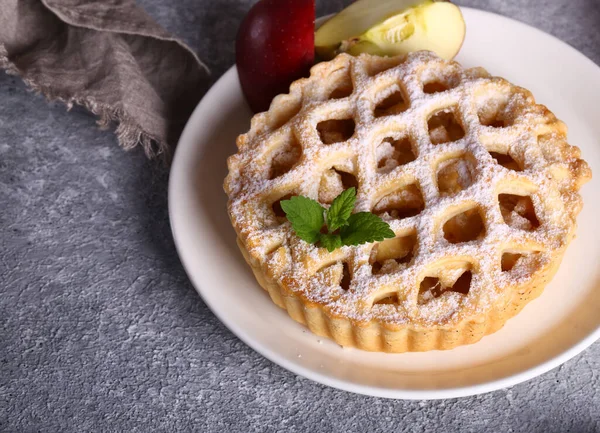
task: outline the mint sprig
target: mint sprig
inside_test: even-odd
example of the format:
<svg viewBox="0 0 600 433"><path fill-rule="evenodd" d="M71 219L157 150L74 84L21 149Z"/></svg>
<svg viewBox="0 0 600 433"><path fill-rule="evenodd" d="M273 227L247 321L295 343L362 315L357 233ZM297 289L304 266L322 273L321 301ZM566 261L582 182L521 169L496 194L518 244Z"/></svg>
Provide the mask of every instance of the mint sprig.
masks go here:
<svg viewBox="0 0 600 433"><path fill-rule="evenodd" d="M327 216L326 220L329 231L334 231L343 226L346 225L354 207L356 199L356 189L352 186L344 191L334 199L330 207L327 211Z"/></svg>
<svg viewBox="0 0 600 433"><path fill-rule="evenodd" d="M318 241L320 237L320 231L324 224L324 213L325 209L317 202L304 196L295 196L287 200L281 201L280 204L297 235L306 242L310 243L314 243Z"/></svg>
<svg viewBox="0 0 600 433"><path fill-rule="evenodd" d="M326 209L316 201L303 196L295 196L287 200L281 201L281 206L297 235L306 242L324 247L330 252L344 245L358 245L394 237L395 235L387 223L377 216L369 212L361 212L352 214L356 200L356 189L352 187L343 192L334 199L330 207Z"/></svg>
<svg viewBox="0 0 600 433"><path fill-rule="evenodd" d="M329 252L331 252L338 248L340 248L343 244L341 238L339 234L332 234L327 233L323 234L320 234L319 238L319 242L323 247L327 248Z"/></svg>
<svg viewBox="0 0 600 433"><path fill-rule="evenodd" d="M382 241L386 238L393 238L395 235L387 223L377 216L369 212L362 212L353 214L348 218L347 223L340 229L340 234L343 245L359 245L365 243L377 241Z"/></svg>

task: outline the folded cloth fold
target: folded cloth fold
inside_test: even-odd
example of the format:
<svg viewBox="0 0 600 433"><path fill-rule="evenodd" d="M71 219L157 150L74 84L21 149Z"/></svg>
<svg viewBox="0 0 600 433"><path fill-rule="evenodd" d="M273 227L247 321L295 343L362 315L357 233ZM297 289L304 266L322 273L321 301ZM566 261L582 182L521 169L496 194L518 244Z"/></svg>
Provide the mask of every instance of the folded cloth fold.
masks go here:
<svg viewBox="0 0 600 433"><path fill-rule="evenodd" d="M69 106L80 103L99 117L99 125L106 126L115 120L118 140L126 150L141 144L149 157L161 155L168 158L187 120L201 97L206 84L207 70L193 51L182 42L171 36L131 0L96 1L92 0L3 0L0 10L0 67L9 73L19 75L33 90L41 92L49 99L63 101Z"/></svg>

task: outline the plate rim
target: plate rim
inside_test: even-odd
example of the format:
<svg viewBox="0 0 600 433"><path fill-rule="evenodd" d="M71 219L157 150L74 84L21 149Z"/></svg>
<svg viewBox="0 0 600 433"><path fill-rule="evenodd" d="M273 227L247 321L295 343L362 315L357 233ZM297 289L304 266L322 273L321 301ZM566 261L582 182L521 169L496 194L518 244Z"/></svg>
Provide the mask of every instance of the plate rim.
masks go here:
<svg viewBox="0 0 600 433"><path fill-rule="evenodd" d="M494 380L472 385L460 386L443 389L426 389L422 390L406 389L393 389L344 381L293 362L277 354L274 350L252 338L250 334L236 324L207 300L203 293L202 285L195 282L190 270L192 266L187 255L183 253L177 236L184 236L176 227L173 201L177 168L182 164L181 159L183 143L189 135L198 113L203 109L204 102L212 99L213 94L218 94L221 86L237 76L237 68L234 64L214 82L195 108L185 126L178 143L172 162L168 183L168 206L170 226L177 253L190 282L205 304L216 317L238 338L252 349L272 362L300 376L331 387L349 392L384 398L414 400L432 400L463 397L481 394L513 386L539 376L561 365L581 353L600 338L600 325L575 344L552 358L514 374ZM492 12L469 7L460 6L462 11L467 10L469 14L481 14L510 21L550 38L575 54L583 61L588 62L600 72L600 66L568 43L552 35L519 20Z"/></svg>

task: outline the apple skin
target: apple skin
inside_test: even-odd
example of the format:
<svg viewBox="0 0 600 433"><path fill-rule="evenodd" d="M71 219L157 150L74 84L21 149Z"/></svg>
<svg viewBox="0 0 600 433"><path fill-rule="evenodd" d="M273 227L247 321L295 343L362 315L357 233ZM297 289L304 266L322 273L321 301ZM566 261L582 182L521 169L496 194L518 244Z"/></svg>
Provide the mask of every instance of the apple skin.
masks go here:
<svg viewBox="0 0 600 433"><path fill-rule="evenodd" d="M288 92L290 84L297 79L309 75L309 71L314 62L314 38L315 0L260 0L251 9L242 22L237 34L236 45L236 63L241 86L250 108L255 112L266 111L274 97L279 94Z"/></svg>

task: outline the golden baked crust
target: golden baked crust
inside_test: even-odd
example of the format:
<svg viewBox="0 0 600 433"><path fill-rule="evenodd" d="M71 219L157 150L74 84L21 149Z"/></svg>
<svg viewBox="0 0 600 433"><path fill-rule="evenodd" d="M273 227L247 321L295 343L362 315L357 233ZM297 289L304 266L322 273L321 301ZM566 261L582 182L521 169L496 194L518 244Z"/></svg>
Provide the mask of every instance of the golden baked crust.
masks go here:
<svg viewBox="0 0 600 433"><path fill-rule="evenodd" d="M457 62L445 61L427 51L394 58L340 55L333 60L313 67L309 78L293 82L289 94L276 96L268 112L253 117L250 131L237 138L238 153L228 159L229 173L225 181L230 220L238 235L238 245L262 287L268 291L273 301L314 333L334 339L339 344L374 351L397 352L447 349L477 341L500 327L540 293L557 270L567 245L572 240L582 202L577 190L592 176L578 149L566 143L566 126L545 107L536 103L530 92L489 74L481 68L463 69ZM295 235L277 203L295 193L312 198L327 206L338 193L350 186L357 186L356 211L372 211L387 221L397 237L383 242L341 248L331 252L302 241Z"/></svg>

